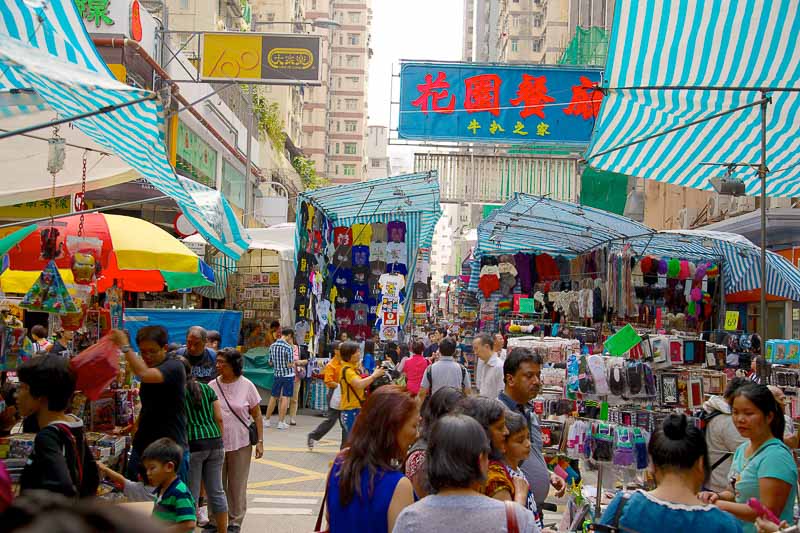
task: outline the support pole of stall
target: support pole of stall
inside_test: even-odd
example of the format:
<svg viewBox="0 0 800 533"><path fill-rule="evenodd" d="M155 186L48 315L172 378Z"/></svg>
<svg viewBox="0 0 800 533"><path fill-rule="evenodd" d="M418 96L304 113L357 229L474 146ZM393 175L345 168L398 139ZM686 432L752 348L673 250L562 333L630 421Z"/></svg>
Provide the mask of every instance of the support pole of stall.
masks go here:
<svg viewBox="0 0 800 533"><path fill-rule="evenodd" d="M761 234L761 251L760 264L761 270L760 283L761 287L760 294L760 322L759 333L761 338L762 354L765 353L763 349L764 344L767 340L767 310L766 297L767 285L766 262L767 237L766 230L767 199L766 188L766 181L768 170L766 162L766 122L767 106L770 100L764 91L762 97L760 106L761 116L761 162L758 168L758 174L760 179L761 195L761 210L760 214Z"/></svg>

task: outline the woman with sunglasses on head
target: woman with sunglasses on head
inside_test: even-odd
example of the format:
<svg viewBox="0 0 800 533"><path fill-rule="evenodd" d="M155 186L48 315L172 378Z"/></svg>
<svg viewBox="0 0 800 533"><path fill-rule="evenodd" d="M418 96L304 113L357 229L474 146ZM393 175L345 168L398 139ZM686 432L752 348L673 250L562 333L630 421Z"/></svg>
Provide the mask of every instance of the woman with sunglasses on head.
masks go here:
<svg viewBox="0 0 800 533"><path fill-rule="evenodd" d="M753 498L777 517L790 523L793 518L793 507L797 492L798 470L791 451L782 441L785 421L782 412L769 389L765 385L749 384L738 389L731 398L733 421L740 434L748 440L740 446L734 454L730 474L731 490L718 493L704 492L699 495L703 501L716 504L719 508L732 514L739 519L745 533L756 533L755 520L767 513L758 511L747 503Z"/></svg>

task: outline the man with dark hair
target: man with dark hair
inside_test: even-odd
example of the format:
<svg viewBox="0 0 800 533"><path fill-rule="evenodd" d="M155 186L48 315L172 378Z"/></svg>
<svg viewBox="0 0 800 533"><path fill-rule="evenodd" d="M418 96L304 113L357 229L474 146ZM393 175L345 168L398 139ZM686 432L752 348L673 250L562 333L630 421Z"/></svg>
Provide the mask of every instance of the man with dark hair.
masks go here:
<svg viewBox="0 0 800 533"><path fill-rule="evenodd" d="M206 347L216 352L220 349L221 341L221 335L219 331L215 330L209 330L207 333Z"/></svg>
<svg viewBox="0 0 800 533"><path fill-rule="evenodd" d="M45 355L24 363L18 370L19 385L16 401L22 415L35 417L39 430L35 438L33 450L24 468L20 481L22 492L39 489L59 493L69 497L87 497L95 495L99 482L99 473L93 456L84 440L83 422L73 415L65 413L75 389L76 379L66 359L56 356Z"/></svg>
<svg viewBox="0 0 800 533"><path fill-rule="evenodd" d="M274 369L274 379L266 414L265 428L271 426L270 419L277 403L279 419L277 429L282 430L290 427L284 421L290 400L293 395L295 372L294 354L295 334L294 330L290 328L284 328L281 332L281 338L275 341L269 348L268 365Z"/></svg>
<svg viewBox="0 0 800 533"><path fill-rule="evenodd" d="M551 483L556 490L556 495L560 497L566 491L566 483L564 479L548 470L543 454L543 439L539 421L529 402L539 394L541 383L541 367L543 363L541 356L526 348L514 348L507 357L504 366L505 390L498 397L509 409L524 416L528 424L531 446L528 458L520 465L527 479L535 497L537 508L541 509L547 497Z"/></svg>
<svg viewBox="0 0 800 533"><path fill-rule="evenodd" d="M731 408L728 402L740 387L749 383L748 378L733 378L728 384L723 396L711 396L703 405L703 425L708 452L710 470L706 488L718 492L726 490L728 486L728 477L734 453L741 443L746 442L746 438L741 436L734 424L731 414Z"/></svg>
<svg viewBox="0 0 800 533"><path fill-rule="evenodd" d="M469 374L466 368L454 359L456 348L455 342L449 338L445 338L440 343L438 349L440 356L437 362L427 368L424 374L420 387L419 396L421 402L429 393L431 395L443 387L448 386L464 391L465 395L469 393L471 386L471 382Z"/></svg>
<svg viewBox="0 0 800 533"><path fill-rule="evenodd" d="M138 422L138 427L132 441L132 449L128 464L127 477L133 480L139 479L141 464L140 457L149 444L163 437L169 437L184 449L184 459L177 469L181 481L188 482L189 456L184 397L186 385L186 376L183 363L175 358L167 357L168 334L164 326L146 326L137 331L136 340L141 356L137 356L129 344L128 337L124 331L115 330L111 334L111 339L120 349L125 356L128 367L141 381L140 393L141 411Z"/></svg>
<svg viewBox="0 0 800 533"><path fill-rule="evenodd" d="M186 357L192 368L192 374L198 382L208 383L216 377L216 351L207 345L208 339L208 333L205 328L198 326L193 326L188 329L186 336L186 344L177 350L175 354Z"/></svg>
<svg viewBox="0 0 800 533"><path fill-rule="evenodd" d="M503 364L497 355L494 351L494 341L490 335L483 333L476 336L473 341L473 350L477 358L476 379L476 385L481 396L493 399L497 398L504 389L504 379Z"/></svg>
<svg viewBox="0 0 800 533"><path fill-rule="evenodd" d="M424 352L424 356L428 358L432 357L439 349L439 343L445 338L447 334L445 328L438 327L431 331L429 337L430 343Z"/></svg>

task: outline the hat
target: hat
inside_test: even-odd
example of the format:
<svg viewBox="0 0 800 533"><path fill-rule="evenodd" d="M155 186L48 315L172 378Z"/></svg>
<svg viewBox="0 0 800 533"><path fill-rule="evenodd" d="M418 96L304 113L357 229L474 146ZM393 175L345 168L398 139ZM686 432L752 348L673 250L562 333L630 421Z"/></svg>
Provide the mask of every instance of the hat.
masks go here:
<svg viewBox="0 0 800 533"><path fill-rule="evenodd" d="M666 275L668 271L668 264L666 260L661 258L658 262L657 271L659 275Z"/></svg>
<svg viewBox="0 0 800 533"><path fill-rule="evenodd" d="M680 271L680 261L676 259L670 259L667 263L667 276L670 278L678 278Z"/></svg>

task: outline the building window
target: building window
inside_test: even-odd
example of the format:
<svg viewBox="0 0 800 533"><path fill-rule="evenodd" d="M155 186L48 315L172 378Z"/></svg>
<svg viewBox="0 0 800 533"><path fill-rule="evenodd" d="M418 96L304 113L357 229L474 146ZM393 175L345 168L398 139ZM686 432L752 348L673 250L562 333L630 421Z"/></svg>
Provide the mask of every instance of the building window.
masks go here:
<svg viewBox="0 0 800 533"><path fill-rule="evenodd" d="M359 85L360 79L359 77L355 76L349 76L345 79L347 79L351 87L355 88Z"/></svg>
<svg viewBox="0 0 800 533"><path fill-rule="evenodd" d="M339 174L339 165L337 165L339 164L335 165L335 174Z"/></svg>
<svg viewBox="0 0 800 533"><path fill-rule="evenodd" d="M345 99L345 109L349 111L356 111L358 106L358 100L356 99L351 99L347 98L349 99Z"/></svg>
<svg viewBox="0 0 800 533"><path fill-rule="evenodd" d="M347 67L358 67L359 65L359 56L357 55L347 55L346 58L346 63Z"/></svg>
<svg viewBox="0 0 800 533"><path fill-rule="evenodd" d="M518 52L518 40L514 39L512 39L511 42L511 51L514 52Z"/></svg>
<svg viewBox="0 0 800 533"><path fill-rule="evenodd" d="M360 23L360 13L358 12L348 12L348 18L350 23L352 24L356 24Z"/></svg>
<svg viewBox="0 0 800 533"><path fill-rule="evenodd" d="M512 27L515 28L519 28L520 24L520 16L518 15L513 15L512 18Z"/></svg>
<svg viewBox="0 0 800 533"><path fill-rule="evenodd" d="M533 26L538 28L543 26L543 15L537 13L533 15Z"/></svg>
<svg viewBox="0 0 800 533"><path fill-rule="evenodd" d="M274 22L275 20L275 14L273 13L267 13L266 16L266 21L269 22Z"/></svg>
<svg viewBox="0 0 800 533"><path fill-rule="evenodd" d="M336 104L336 106L337 110L341 110L342 106L342 102L341 99L337 99Z"/></svg>
<svg viewBox="0 0 800 533"><path fill-rule="evenodd" d="M356 165L354 164L344 164L343 167L343 174L346 176L355 176L356 174Z"/></svg>
<svg viewBox="0 0 800 533"><path fill-rule="evenodd" d="M356 155L357 153L357 143L344 143L344 153L348 155Z"/></svg>
<svg viewBox="0 0 800 533"><path fill-rule="evenodd" d="M348 36L348 45L353 46L358 46L360 43L360 35L357 33L348 33L347 38Z"/></svg>
<svg viewBox="0 0 800 533"><path fill-rule="evenodd" d="M337 88L340 89L341 89L342 85L342 78L340 77L338 78L337 79Z"/></svg>
<svg viewBox="0 0 800 533"><path fill-rule="evenodd" d="M180 9L185 9L183 10L189 9L189 0L181 0L180 3Z"/></svg>
<svg viewBox="0 0 800 533"><path fill-rule="evenodd" d="M533 52L537 52L537 53L541 52L542 44L542 39L540 38L533 38L531 42L531 48Z"/></svg>
<svg viewBox="0 0 800 533"><path fill-rule="evenodd" d="M335 153L338 154L340 153L340 145L339 143L335 143Z"/></svg>
<svg viewBox="0 0 800 533"><path fill-rule="evenodd" d="M357 121L347 120L345 122L345 131L348 132L357 132Z"/></svg>
<svg viewBox="0 0 800 533"><path fill-rule="evenodd" d="M339 44L341 47L344 43L343 39L343 35L341 34L339 34Z"/></svg>
<svg viewBox="0 0 800 533"><path fill-rule="evenodd" d="M311 5L312 10L314 10L314 12L317 8L317 0L312 0Z"/></svg>
<svg viewBox="0 0 800 533"><path fill-rule="evenodd" d="M371 162L371 167L374 168L381 168L381 160L379 159L372 159Z"/></svg>

